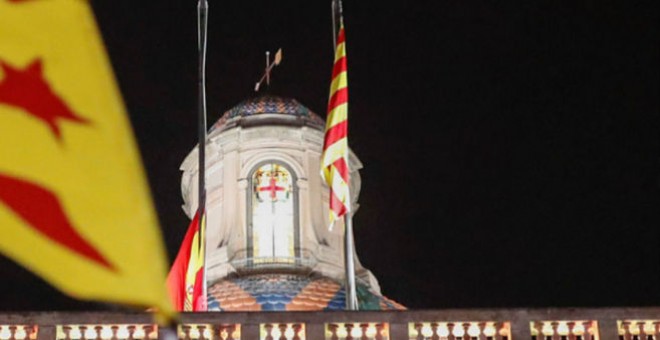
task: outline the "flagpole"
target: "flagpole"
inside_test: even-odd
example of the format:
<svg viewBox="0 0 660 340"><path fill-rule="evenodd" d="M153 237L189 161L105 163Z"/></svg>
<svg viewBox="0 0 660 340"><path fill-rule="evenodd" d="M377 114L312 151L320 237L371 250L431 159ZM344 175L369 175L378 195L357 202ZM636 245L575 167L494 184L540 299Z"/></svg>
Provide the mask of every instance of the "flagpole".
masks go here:
<svg viewBox="0 0 660 340"><path fill-rule="evenodd" d="M336 39L337 31L336 33L337 28L336 17L336 13L339 11L337 2L339 1L337 0L332 0L331 3L332 24L333 42L333 48L336 49Z"/></svg>
<svg viewBox="0 0 660 340"><path fill-rule="evenodd" d="M350 217L351 213L347 212L345 216L345 227L344 244L345 254L346 286L346 310L358 310L358 304L356 292L356 284L354 262L354 249L352 225L352 218Z"/></svg>
<svg viewBox="0 0 660 340"><path fill-rule="evenodd" d="M354 248L351 211L349 209L344 216L345 227L344 230L344 253L346 290L345 301L347 311L348 310L357 310L359 309L356 291L355 266L354 263ZM331 2L332 6L333 42L333 46L336 54L337 27L337 16L341 22L343 17L341 0L334 0ZM350 208L350 194L348 205Z"/></svg>
<svg viewBox="0 0 660 340"><path fill-rule="evenodd" d="M207 32L208 10L208 5L207 0L198 0L198 35L199 73L198 124L198 154L199 158L198 173L198 210L199 216L198 221L199 225L200 237L206 243L205 217L206 194L205 179L205 150L207 133L206 110L205 68L206 58ZM204 253L202 257L203 275L203 293L204 305L206 305L207 297L207 285L206 254ZM205 253L207 248L204 244L203 248Z"/></svg>

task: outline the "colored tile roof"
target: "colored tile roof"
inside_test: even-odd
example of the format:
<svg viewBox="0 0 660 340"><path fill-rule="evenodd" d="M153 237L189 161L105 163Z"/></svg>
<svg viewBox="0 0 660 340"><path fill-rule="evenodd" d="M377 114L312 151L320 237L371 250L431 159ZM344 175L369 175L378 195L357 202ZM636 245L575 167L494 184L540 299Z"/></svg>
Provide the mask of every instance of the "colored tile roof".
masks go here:
<svg viewBox="0 0 660 340"><path fill-rule="evenodd" d="M326 310L345 310L345 291L343 286L337 282L326 277L314 277L291 274L257 274L243 277L226 278L209 287L208 305L209 311L303 311ZM404 306L373 292L365 285L358 282L356 287L359 306L360 310L405 310Z"/></svg>
<svg viewBox="0 0 660 340"><path fill-rule="evenodd" d="M315 125L325 126L324 120L305 106L294 99L281 97L273 95L262 95L257 97L247 99L241 102L224 113L218 121L211 127L210 131L224 126L231 119L239 117L246 117L263 114L278 114L295 116Z"/></svg>

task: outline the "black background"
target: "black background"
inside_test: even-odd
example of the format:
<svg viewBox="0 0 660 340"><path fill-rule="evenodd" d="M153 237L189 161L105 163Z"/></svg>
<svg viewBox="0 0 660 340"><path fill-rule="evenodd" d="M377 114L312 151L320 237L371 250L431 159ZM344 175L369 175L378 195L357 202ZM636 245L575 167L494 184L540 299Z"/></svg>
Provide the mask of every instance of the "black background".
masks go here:
<svg viewBox="0 0 660 340"><path fill-rule="evenodd" d="M375 274L385 295L413 309L485 307L622 306L660 306L660 138L658 100L658 12L655 5L633 1L368 1L344 0L349 85L349 144L363 163L360 208L354 219L356 248L362 264ZM171 263L189 223L181 208L179 165L197 142L197 52L196 1L92 1L139 144L169 253ZM210 1L207 76L208 126L232 106L253 95L254 83L262 76L266 51L284 50L282 63L273 70L270 93L296 99L324 118L333 56L330 1ZM6 258L0 259L0 310L63 310L115 308L109 305L72 300Z"/></svg>

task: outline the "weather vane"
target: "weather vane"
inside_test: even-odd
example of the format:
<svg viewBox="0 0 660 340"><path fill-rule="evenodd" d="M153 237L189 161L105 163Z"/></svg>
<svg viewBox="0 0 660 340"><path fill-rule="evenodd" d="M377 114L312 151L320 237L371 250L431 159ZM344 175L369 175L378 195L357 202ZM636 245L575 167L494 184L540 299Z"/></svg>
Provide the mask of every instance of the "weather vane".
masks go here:
<svg viewBox="0 0 660 340"><path fill-rule="evenodd" d="M280 47L275 54L274 59L272 63L270 63L270 52L266 50L266 66L264 74L261 78L256 84L254 89L257 93L261 85L264 80L266 81L266 85L269 86L270 82L270 73L274 66L276 66L280 64L282 57L282 50Z"/></svg>

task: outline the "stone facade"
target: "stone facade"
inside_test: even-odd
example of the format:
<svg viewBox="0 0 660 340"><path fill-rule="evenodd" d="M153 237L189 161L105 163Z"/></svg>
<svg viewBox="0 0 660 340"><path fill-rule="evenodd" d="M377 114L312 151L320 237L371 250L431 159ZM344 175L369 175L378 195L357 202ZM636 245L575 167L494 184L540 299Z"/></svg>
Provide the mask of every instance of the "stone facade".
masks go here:
<svg viewBox="0 0 660 340"><path fill-rule="evenodd" d="M311 273L343 282L344 278L343 237L343 222L328 229L328 189L320 175L320 163L324 134L324 120L295 100L268 95L248 99L226 112L210 130L206 147L207 227L207 282L209 287L228 277L248 275L251 270L258 273L271 272L293 272L307 275ZM293 259L267 261L257 266L251 257L251 244L250 231L252 227L250 202L253 188L250 183L252 174L259 165L272 161L287 167L294 178L293 193L296 206L295 217L295 255ZM183 209L189 217L193 216L198 204L197 182L198 153L195 147L181 164L182 176ZM359 171L362 165L356 155L351 152L349 158L351 173L351 190L353 213L358 210L358 200L361 181ZM372 273L361 265L355 253L356 276L360 284L367 287L376 295L380 295L379 283Z"/></svg>

